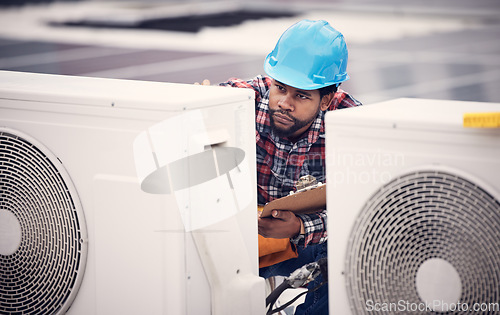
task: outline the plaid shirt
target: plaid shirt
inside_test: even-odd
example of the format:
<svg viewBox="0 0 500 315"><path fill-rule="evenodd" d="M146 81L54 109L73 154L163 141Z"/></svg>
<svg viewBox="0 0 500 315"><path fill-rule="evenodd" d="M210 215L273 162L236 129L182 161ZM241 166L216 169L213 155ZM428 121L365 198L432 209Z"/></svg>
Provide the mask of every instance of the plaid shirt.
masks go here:
<svg viewBox="0 0 500 315"><path fill-rule="evenodd" d="M325 112L320 111L308 131L304 133L295 144L274 134L270 126L269 111L269 95L272 79L264 76L258 76L248 81L233 79L219 85L243 88L253 88L255 92L256 118L257 170L258 200L259 205L263 205L273 200L288 195L290 191L294 190L296 181L303 175L312 175L320 182L325 183L325 143L324 120ZM325 209L320 213L299 215L304 224L305 234L291 239L294 244L304 246L326 242L327 238L326 224L327 220L327 213ZM327 110L334 110L361 105L362 104L340 89L339 88Z"/></svg>

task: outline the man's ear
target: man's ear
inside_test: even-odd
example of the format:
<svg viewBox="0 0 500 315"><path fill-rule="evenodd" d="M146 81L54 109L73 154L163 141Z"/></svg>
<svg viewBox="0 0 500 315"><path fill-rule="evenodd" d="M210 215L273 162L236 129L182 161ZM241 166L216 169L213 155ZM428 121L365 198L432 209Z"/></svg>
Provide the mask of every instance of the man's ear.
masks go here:
<svg viewBox="0 0 500 315"><path fill-rule="evenodd" d="M327 110L333 98L335 93L330 93L326 95L325 95L321 98L320 105L320 110L325 111Z"/></svg>

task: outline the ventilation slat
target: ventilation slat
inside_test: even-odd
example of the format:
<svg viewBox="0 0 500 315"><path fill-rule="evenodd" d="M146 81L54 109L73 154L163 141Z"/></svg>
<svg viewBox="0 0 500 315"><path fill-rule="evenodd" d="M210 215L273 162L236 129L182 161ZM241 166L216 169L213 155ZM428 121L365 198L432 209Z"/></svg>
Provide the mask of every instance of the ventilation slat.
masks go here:
<svg viewBox="0 0 500 315"><path fill-rule="evenodd" d="M29 137L9 129L0 129L0 210L11 213L17 218L21 227L20 244L16 251L11 254L0 253L0 314L18 313L27 314L55 314L67 310L75 297L82 280L87 252L87 243L79 241L86 238L86 227L81 206L76 194L70 194L69 186L75 191L64 169L50 151Z"/></svg>
<svg viewBox="0 0 500 315"><path fill-rule="evenodd" d="M430 170L406 174L395 179L381 188L367 201L356 222L350 235L345 264L346 287L351 303L352 314L371 314L365 305L368 300L383 303L403 301L416 304L424 303L415 285L416 273L424 262L434 258L446 261L456 269L461 280L462 288L459 302L471 305L475 303L500 301L500 291L498 287L500 276L498 269L500 265L500 202L476 184L459 176L441 171ZM398 314L396 310L383 313L385 314ZM463 314L458 311L452 314Z"/></svg>

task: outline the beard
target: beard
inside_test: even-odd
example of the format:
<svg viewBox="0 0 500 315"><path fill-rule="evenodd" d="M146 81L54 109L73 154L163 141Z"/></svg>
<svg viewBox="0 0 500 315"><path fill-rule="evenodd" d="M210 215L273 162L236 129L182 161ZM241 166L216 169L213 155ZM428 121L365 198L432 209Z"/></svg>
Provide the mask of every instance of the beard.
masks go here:
<svg viewBox="0 0 500 315"><path fill-rule="evenodd" d="M271 128L276 135L280 137L287 138L291 136L296 132L302 128L313 122L316 118L318 114L320 109L319 108L315 115L308 119L304 120L300 120L288 114L288 112L283 110L277 110L269 109L270 124ZM278 112L283 115L286 115L289 119L293 121L293 123L290 127L286 128L282 128L277 126L274 120L274 113Z"/></svg>

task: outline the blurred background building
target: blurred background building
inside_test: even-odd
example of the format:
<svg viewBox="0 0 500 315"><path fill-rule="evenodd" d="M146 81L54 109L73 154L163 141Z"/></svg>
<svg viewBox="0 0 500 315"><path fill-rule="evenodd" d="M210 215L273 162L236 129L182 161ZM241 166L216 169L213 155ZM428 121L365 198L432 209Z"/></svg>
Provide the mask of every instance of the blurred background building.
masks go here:
<svg viewBox="0 0 500 315"><path fill-rule="evenodd" d="M293 23L303 18L325 19L345 35L350 51L348 71L351 79L341 86L365 104L402 97L410 97L488 102L500 102L500 2L496 0L416 0L412 1L390 0L314 0L307 1L287 0L250 1L220 0L106 1L102 0L70 1L2 0L0 4L0 69L18 71L169 82L188 83L209 79L214 85L231 77L250 78L263 72L263 59L272 49L280 34Z"/></svg>

